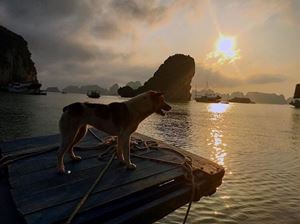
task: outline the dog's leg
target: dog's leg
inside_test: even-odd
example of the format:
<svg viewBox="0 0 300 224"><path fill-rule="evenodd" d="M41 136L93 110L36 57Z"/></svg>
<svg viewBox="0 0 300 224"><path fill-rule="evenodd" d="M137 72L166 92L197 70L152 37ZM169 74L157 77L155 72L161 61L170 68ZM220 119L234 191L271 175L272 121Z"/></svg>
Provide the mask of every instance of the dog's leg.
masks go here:
<svg viewBox="0 0 300 224"><path fill-rule="evenodd" d="M81 159L81 157L74 154L74 150L73 146L74 146L84 137L86 133L87 127L86 125L83 126L79 128L81 129L79 129L77 134L73 142L70 147L68 153L69 151L69 154L70 158L74 161L80 161Z"/></svg>
<svg viewBox="0 0 300 224"><path fill-rule="evenodd" d="M122 144L120 140L119 141L120 137L118 135L117 140L117 148L116 152L117 150L116 156L117 154L117 158L122 165L126 165L126 163L124 159Z"/></svg>
<svg viewBox="0 0 300 224"><path fill-rule="evenodd" d="M59 149L57 153L57 159L58 163L57 164L59 173L65 173L64 161L64 157L65 153L69 150L73 143L78 131L79 127L79 125L74 122L71 121L67 116L68 115L63 115L59 123L60 128L61 140L61 144Z"/></svg>
<svg viewBox="0 0 300 224"><path fill-rule="evenodd" d="M118 136L118 147L120 147L123 152L124 158L127 168L127 169L132 170L136 169L136 165L132 163L131 164L130 155L130 142L129 144L130 139L130 135L126 134L125 134Z"/></svg>

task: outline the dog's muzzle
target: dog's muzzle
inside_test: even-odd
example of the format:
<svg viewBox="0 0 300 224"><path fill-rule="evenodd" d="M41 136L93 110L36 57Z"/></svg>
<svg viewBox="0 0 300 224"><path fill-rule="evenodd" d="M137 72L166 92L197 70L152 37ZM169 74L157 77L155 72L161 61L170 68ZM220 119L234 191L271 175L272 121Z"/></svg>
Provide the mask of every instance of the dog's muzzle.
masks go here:
<svg viewBox="0 0 300 224"><path fill-rule="evenodd" d="M164 110L165 111L170 111L172 107L166 103L164 103L161 108L160 108L155 112L158 114L164 116L165 114Z"/></svg>

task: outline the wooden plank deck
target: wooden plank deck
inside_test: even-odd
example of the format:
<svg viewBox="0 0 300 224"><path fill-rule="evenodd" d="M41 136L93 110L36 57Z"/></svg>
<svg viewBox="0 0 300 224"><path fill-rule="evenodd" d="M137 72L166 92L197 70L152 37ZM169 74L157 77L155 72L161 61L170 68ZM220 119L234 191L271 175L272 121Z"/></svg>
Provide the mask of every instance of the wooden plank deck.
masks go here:
<svg viewBox="0 0 300 224"><path fill-rule="evenodd" d="M185 171L180 165L168 164L140 158L132 157L133 162L137 165L137 169L133 171L126 170L117 160L113 161L111 166L75 218L73 223L91 223L95 222L108 223L151 223L159 219L188 202L191 192L191 187L184 177ZM76 152L84 159L79 162L72 162L66 158L65 166L73 172L69 175L58 175L56 171L56 150L51 151L19 160L7 166L7 179L10 187L9 191L11 196L6 203L13 203L21 218L20 223L37 224L60 223L66 220L81 199L109 160L109 155L99 160L98 156L101 150L81 150ZM198 188L196 200L203 196L211 195L221 183L224 172L222 167L208 160L185 151L156 140L160 148L171 149L193 158L193 168ZM10 142L1 143L0 147L3 155L39 148L50 148L59 144L59 135L53 135L42 137L18 140ZM141 150L133 149L134 154L171 161L181 162L182 158L172 151L160 149L154 150ZM79 143L79 147L96 146L100 143L93 135L89 134ZM143 135L136 133L132 137L146 141L153 141L153 139ZM94 130L99 138L103 138L107 136L104 132ZM0 211L0 220L4 216L6 212ZM0 184L0 198L1 196L1 182Z"/></svg>

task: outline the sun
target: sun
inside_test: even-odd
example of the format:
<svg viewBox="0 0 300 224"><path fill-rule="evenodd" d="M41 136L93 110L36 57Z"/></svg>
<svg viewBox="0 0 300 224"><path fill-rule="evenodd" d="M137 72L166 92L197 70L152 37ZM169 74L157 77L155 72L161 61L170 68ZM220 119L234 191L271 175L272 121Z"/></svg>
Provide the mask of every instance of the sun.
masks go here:
<svg viewBox="0 0 300 224"><path fill-rule="evenodd" d="M233 36L226 36L222 34L220 34L219 37L215 43L214 50L207 55L207 58L210 59L215 59L217 60L217 64L231 63L239 59L240 59L240 51L236 46L236 38Z"/></svg>
<svg viewBox="0 0 300 224"><path fill-rule="evenodd" d="M221 36L220 36L216 43L215 49L218 53L223 55L223 57L230 58L232 58L236 56L237 54L235 47L236 43L234 38L233 37Z"/></svg>

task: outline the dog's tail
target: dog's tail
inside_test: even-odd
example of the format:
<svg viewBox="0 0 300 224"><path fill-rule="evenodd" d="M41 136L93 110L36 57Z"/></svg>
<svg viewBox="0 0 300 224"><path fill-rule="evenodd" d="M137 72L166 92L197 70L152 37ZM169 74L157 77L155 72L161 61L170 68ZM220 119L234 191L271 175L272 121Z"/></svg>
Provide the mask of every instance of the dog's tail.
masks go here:
<svg viewBox="0 0 300 224"><path fill-rule="evenodd" d="M74 103L64 107L63 110L63 112L67 112L74 115L81 114L83 113L83 109L84 109L82 104L78 102L77 102L75 103Z"/></svg>

